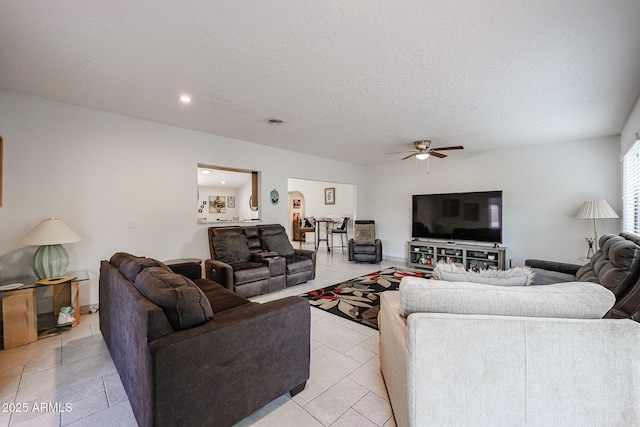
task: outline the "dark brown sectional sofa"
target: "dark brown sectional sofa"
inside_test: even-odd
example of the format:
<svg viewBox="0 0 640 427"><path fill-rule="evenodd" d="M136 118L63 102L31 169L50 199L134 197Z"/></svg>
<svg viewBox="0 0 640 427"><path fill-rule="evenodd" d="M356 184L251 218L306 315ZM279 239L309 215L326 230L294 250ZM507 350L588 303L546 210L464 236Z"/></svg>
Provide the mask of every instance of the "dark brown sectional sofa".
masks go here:
<svg viewBox="0 0 640 427"><path fill-rule="evenodd" d="M287 392L293 395L302 390L309 376L310 346L310 311L308 301L298 297L290 297L262 304L254 303L211 280L185 277L172 271L165 265L153 259L117 253L108 261L102 261L100 271L100 328L121 379L139 426L230 426Z"/></svg>
<svg viewBox="0 0 640 427"><path fill-rule="evenodd" d="M618 235L608 234L601 236L599 240L599 249L593 256L588 263L583 266L572 264L533 259L526 260L525 265L533 268L535 275L533 284L537 285L573 281L581 281L598 283L613 292L616 297L616 303L605 318L628 318L640 322L640 236L631 233L623 232Z"/></svg>
<svg viewBox="0 0 640 427"><path fill-rule="evenodd" d="M209 227L208 231L211 259L205 261L205 271L206 277L245 297L262 294L302 283L315 278L316 262L316 251L294 249L283 226L279 224L269 224L266 225Z"/></svg>

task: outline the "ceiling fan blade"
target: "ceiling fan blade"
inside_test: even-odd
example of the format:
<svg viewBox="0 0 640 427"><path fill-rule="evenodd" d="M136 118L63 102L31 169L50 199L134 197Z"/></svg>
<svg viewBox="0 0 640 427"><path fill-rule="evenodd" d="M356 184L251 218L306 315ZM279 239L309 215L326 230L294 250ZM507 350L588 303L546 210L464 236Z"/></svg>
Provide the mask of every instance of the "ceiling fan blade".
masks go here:
<svg viewBox="0 0 640 427"><path fill-rule="evenodd" d="M415 153L415 150L405 150L407 151L402 151L392 152L384 153L387 154L396 154L411 153Z"/></svg>
<svg viewBox="0 0 640 427"><path fill-rule="evenodd" d="M439 158L443 158L447 157L447 155L433 151L430 151L429 155Z"/></svg>
<svg viewBox="0 0 640 427"><path fill-rule="evenodd" d="M439 151L450 150L457 150L464 149L464 147L462 146L450 146L448 147L440 147L431 149L432 151L435 150Z"/></svg>
<svg viewBox="0 0 640 427"><path fill-rule="evenodd" d="M414 151L414 153L401 159L402 160L404 160L412 157L419 153L415 153Z"/></svg>

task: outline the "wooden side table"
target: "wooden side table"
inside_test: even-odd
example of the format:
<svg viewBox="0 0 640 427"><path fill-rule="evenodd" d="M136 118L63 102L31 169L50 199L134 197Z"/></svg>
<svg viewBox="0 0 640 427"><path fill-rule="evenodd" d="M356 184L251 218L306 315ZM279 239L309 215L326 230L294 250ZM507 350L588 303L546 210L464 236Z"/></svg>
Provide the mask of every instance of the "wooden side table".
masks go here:
<svg viewBox="0 0 640 427"><path fill-rule="evenodd" d="M79 282L89 280L89 276L86 270L66 272L65 275L73 277L63 282L49 285L38 284L36 276L29 276L3 281L0 286L11 283L23 283L22 287L16 290L0 291L2 297L3 317L3 337L5 349L34 342L40 336L47 335L52 331L59 332L59 328L75 326L79 321ZM42 313L38 315L35 294L35 290L43 287L52 288L53 296L53 313ZM57 320L60 309L66 306L72 306L75 311L75 321L60 325Z"/></svg>
<svg viewBox="0 0 640 427"><path fill-rule="evenodd" d="M202 261L200 258L183 258L179 259L173 259L162 262L169 267L174 273L181 274L188 278L192 280L199 279L203 277L202 269L201 265Z"/></svg>
<svg viewBox="0 0 640 427"><path fill-rule="evenodd" d="M35 288L18 290L8 292L2 299L3 323L4 349L7 349L35 342L38 338L36 305L35 298Z"/></svg>

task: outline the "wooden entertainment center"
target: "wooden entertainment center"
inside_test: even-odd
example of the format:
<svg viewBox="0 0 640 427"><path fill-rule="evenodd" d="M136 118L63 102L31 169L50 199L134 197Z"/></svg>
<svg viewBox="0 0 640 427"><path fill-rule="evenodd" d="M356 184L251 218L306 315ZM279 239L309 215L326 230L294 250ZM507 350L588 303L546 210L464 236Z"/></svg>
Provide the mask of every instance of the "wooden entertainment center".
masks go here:
<svg viewBox="0 0 640 427"><path fill-rule="evenodd" d="M413 240L408 242L408 268L414 268L432 270L434 265L441 260L448 262L452 262L463 265L468 270L472 270L474 265L479 269L495 268L500 269L505 269L506 251L506 247L497 247L482 245L463 243L444 242L444 241Z"/></svg>

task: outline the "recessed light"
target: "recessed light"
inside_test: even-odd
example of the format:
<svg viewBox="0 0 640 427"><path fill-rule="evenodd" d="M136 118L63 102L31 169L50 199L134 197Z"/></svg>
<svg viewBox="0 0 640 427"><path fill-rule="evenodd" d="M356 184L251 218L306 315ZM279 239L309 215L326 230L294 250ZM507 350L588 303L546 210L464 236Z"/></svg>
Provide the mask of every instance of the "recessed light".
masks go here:
<svg viewBox="0 0 640 427"><path fill-rule="evenodd" d="M213 172L210 170L204 169L206 170L201 170L201 173L204 174L210 174Z"/></svg>
<svg viewBox="0 0 640 427"><path fill-rule="evenodd" d="M182 103L186 104L190 104L191 102L191 97L187 95L183 95L179 98Z"/></svg>
<svg viewBox="0 0 640 427"><path fill-rule="evenodd" d="M225 184L225 181L221 181L221 184Z"/></svg>
<svg viewBox="0 0 640 427"><path fill-rule="evenodd" d="M274 125L280 125L284 123L282 120L275 118L270 118L272 119L267 119L265 120L267 124Z"/></svg>

